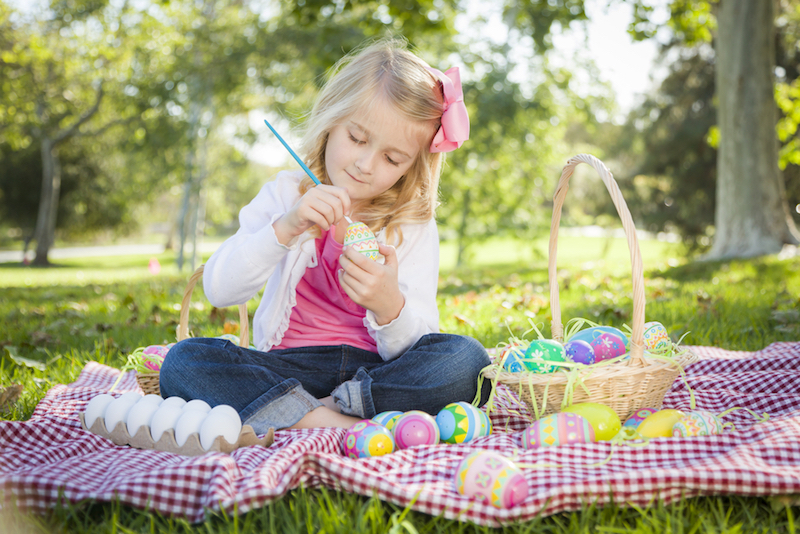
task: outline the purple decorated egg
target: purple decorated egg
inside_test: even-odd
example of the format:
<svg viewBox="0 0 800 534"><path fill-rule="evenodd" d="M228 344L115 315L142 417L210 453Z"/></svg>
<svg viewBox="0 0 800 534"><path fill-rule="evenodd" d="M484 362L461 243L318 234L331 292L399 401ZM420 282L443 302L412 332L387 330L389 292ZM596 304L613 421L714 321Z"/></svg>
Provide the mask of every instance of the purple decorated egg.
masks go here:
<svg viewBox="0 0 800 534"><path fill-rule="evenodd" d="M626 354L626 348L624 340L616 334L609 332L603 332L590 343L595 353L595 361L598 362L614 358Z"/></svg>
<svg viewBox="0 0 800 534"><path fill-rule="evenodd" d="M434 445L439 443L440 439L440 431L434 418L426 412L416 410L412 410L398 417L392 430L395 442L398 449L403 449L414 446L421 445Z"/></svg>
<svg viewBox="0 0 800 534"><path fill-rule="evenodd" d="M567 360L586 365L590 365L595 363L595 355L593 347L587 342L582 340L568 341L564 346L566 354Z"/></svg>
<svg viewBox="0 0 800 534"><path fill-rule="evenodd" d="M498 508L510 508L522 502L527 498L529 490L528 484L519 468L509 459L495 452L484 450L478 450L465 457L458 466L455 473L454 482L456 489L460 494L477 499Z"/></svg>
<svg viewBox="0 0 800 534"><path fill-rule="evenodd" d="M595 442L595 437L593 428L587 419L577 414L560 412L543 417L536 421L528 428L522 432L522 444L525 449Z"/></svg>
<svg viewBox="0 0 800 534"><path fill-rule="evenodd" d="M624 422L623 427L628 427L636 429L642 421L650 415L660 410L653 408L641 408L637 410Z"/></svg>
<svg viewBox="0 0 800 534"><path fill-rule="evenodd" d="M382 425L374 421L365 419L358 422L348 429L343 440L343 445L344 455L353 459L385 455L394 451L395 445L391 432Z"/></svg>

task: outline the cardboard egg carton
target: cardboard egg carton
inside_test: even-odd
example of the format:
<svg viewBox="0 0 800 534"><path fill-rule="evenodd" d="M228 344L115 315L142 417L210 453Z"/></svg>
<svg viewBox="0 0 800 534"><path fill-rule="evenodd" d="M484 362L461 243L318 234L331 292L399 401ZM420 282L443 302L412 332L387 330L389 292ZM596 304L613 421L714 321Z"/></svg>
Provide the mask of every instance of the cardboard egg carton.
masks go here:
<svg viewBox="0 0 800 534"><path fill-rule="evenodd" d="M82 411L79 415L82 428L95 434L111 440L115 445L128 445L135 448L144 449L152 449L190 456L198 456L210 452L222 452L228 454L241 447L256 445L268 447L274 442L274 431L271 427L265 436L259 439L250 425L244 425L235 443L231 443L221 436L217 436L209 450L205 450L200 443L199 433L195 432L189 435L185 444L179 447L176 441L174 429L170 428L165 431L157 442L152 439L149 425L141 425L134 436L130 435L124 422L118 422L114 429L110 432L106 429L104 418L98 417L94 422L91 428L87 427L85 421L85 415Z"/></svg>

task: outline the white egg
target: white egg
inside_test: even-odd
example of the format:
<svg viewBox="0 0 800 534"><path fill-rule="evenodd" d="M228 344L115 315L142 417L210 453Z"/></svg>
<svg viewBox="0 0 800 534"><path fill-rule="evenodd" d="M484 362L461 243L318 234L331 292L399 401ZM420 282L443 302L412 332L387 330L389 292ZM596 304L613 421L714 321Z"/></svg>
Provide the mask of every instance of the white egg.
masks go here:
<svg viewBox="0 0 800 534"><path fill-rule="evenodd" d="M239 414L233 407L229 405L221 404L213 407L209 413L209 415L217 413L224 413L237 420L241 423L241 420Z"/></svg>
<svg viewBox="0 0 800 534"><path fill-rule="evenodd" d="M176 424L175 429L175 434L176 442L179 447L184 445L191 434L199 432L201 425L207 416L206 412L195 410L190 410L186 411L183 411Z"/></svg>
<svg viewBox="0 0 800 534"><path fill-rule="evenodd" d="M213 446L214 441L217 436L221 436L230 443L233 444L237 442L242 426L238 413L235 413L235 418L225 411L212 412L212 410L203 422L199 430L201 447L207 451Z"/></svg>
<svg viewBox="0 0 800 534"><path fill-rule="evenodd" d="M137 404L147 403L152 405L158 406L162 403L164 399L160 396L155 394L147 394L138 401Z"/></svg>
<svg viewBox="0 0 800 534"><path fill-rule="evenodd" d="M125 399L131 402L137 402L142 399L143 396L137 392L133 391L124 394L119 397L121 399Z"/></svg>
<svg viewBox="0 0 800 534"><path fill-rule="evenodd" d="M108 432L113 432L117 424L120 422L124 423L130 410L135 403L130 397L126 398L124 396L116 399L107 405L104 415L105 425Z"/></svg>
<svg viewBox="0 0 800 534"><path fill-rule="evenodd" d="M126 423L127 429L130 436L134 436L141 426L150 426L152 417L159 408L158 405L151 402L146 402L140 401L133 405L127 416Z"/></svg>
<svg viewBox="0 0 800 534"><path fill-rule="evenodd" d="M161 404L160 407L172 406L176 406L181 409L187 402L181 397L174 396L166 398Z"/></svg>
<svg viewBox="0 0 800 534"><path fill-rule="evenodd" d="M101 394L92 398L87 404L84 414L84 420L87 428L91 428L97 418L103 416L108 405L116 399L111 394Z"/></svg>
<svg viewBox="0 0 800 534"><path fill-rule="evenodd" d="M194 399L189 401L183 406L183 410L186 411L192 410L199 411L206 413L211 410L211 406L206 402L202 400L198 399Z"/></svg>
<svg viewBox="0 0 800 534"><path fill-rule="evenodd" d="M151 434L154 442L158 442L165 431L171 428L174 429L177 421L183 412L179 406L172 406L166 405L166 400L152 416L150 424Z"/></svg>

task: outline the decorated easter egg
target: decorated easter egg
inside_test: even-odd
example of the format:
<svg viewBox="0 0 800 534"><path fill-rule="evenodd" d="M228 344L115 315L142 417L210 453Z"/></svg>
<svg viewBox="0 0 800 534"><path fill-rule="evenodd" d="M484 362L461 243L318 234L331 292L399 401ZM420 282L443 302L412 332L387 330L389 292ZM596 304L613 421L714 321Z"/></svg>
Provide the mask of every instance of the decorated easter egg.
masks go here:
<svg viewBox="0 0 800 534"><path fill-rule="evenodd" d="M455 473L454 484L459 493L466 496L475 498L498 508L510 508L524 501L529 491L528 484L519 468L509 459L497 453L486 450L478 450L465 457L458 466Z"/></svg>
<svg viewBox="0 0 800 534"><path fill-rule="evenodd" d="M647 322L644 326L644 341L645 349L657 352L663 351L671 347L671 342L668 334L664 326L658 322Z"/></svg>
<svg viewBox="0 0 800 534"><path fill-rule="evenodd" d="M501 357L501 360L505 369L510 372L523 372L528 370L524 362L525 354L525 347L522 345L517 343L513 343L507 346L506 346Z"/></svg>
<svg viewBox="0 0 800 534"><path fill-rule="evenodd" d="M375 415L372 420L382 425L391 431L396 421L399 416L403 415L403 411L385 411Z"/></svg>
<svg viewBox="0 0 800 534"><path fill-rule="evenodd" d="M481 424L479 432L479 437L483 437L491 435L493 427L490 419L487 413L481 410L479 410L481 417Z"/></svg>
<svg viewBox="0 0 800 534"><path fill-rule="evenodd" d="M722 433L722 424L717 415L709 412L696 410L687 413L674 424L672 431L673 437L687 437L716 435Z"/></svg>
<svg viewBox="0 0 800 534"><path fill-rule="evenodd" d="M628 341L627 335L619 329L614 327L604 326L595 326L580 331L572 335L567 341L576 341L580 340L585 341L591 344L593 340L597 338L604 333L610 333L616 335L622 339L625 345L627 345Z"/></svg>
<svg viewBox="0 0 800 534"><path fill-rule="evenodd" d="M163 345L150 345L143 350L141 354L159 356L163 360L169 350L167 346Z"/></svg>
<svg viewBox="0 0 800 534"><path fill-rule="evenodd" d="M621 428L621 422L615 411L609 407L599 403L585 402L571 405L560 410L565 413L571 413L579 415L586 419L590 423L593 428L596 441L610 440L618 433Z"/></svg>
<svg viewBox="0 0 800 534"><path fill-rule="evenodd" d="M556 370L560 367L546 362L562 362L566 361L566 353L563 345L555 340L540 339L531 341L529 346L526 350L524 363L528 370L539 373L549 373ZM531 360L544 360L544 362L538 361Z"/></svg>
<svg viewBox="0 0 800 534"><path fill-rule="evenodd" d="M673 409L663 409L648 416L638 425L637 430L642 436L647 438L670 437L673 435L673 427L685 414L681 411Z"/></svg>
<svg viewBox="0 0 800 534"><path fill-rule="evenodd" d="M439 443L440 437L440 433L435 419L424 411L413 410L405 413L397 419L393 428L392 432L397 448L402 449L418 445L434 445Z"/></svg>
<svg viewBox="0 0 800 534"><path fill-rule="evenodd" d="M614 358L618 356L624 355L627 351L625 342L623 338L611 332L603 332L590 342L595 354L595 361L598 362Z"/></svg>
<svg viewBox="0 0 800 534"><path fill-rule="evenodd" d="M471 404L466 402L457 402L446 405L436 416L436 423L439 428L441 441L449 443L466 443L477 437L481 437L482 428L485 424L485 420L482 415L483 412Z"/></svg>
<svg viewBox="0 0 800 534"><path fill-rule="evenodd" d="M358 422L348 429L343 440L343 445L344 455L352 459L368 457L380 456L391 453L395 450L395 443L391 432L384 426L372 420L365 419Z"/></svg>
<svg viewBox="0 0 800 534"><path fill-rule="evenodd" d="M623 424L624 427L628 427L636 429L645 418L658 411L658 409L654 408L640 408L633 413Z"/></svg>
<svg viewBox="0 0 800 534"><path fill-rule="evenodd" d="M522 445L526 449L583 443L595 442L594 430L588 420L579 414L561 412L546 416L536 421L529 427L522 432Z"/></svg>
<svg viewBox="0 0 800 534"><path fill-rule="evenodd" d="M590 365L595 363L595 355L593 347L588 342L581 340L572 340L564 344L566 360L586 365Z"/></svg>
<svg viewBox="0 0 800 534"><path fill-rule="evenodd" d="M351 246L357 251L373 260L378 260L378 241L368 226L361 222L353 222L347 227L344 239L343 246Z"/></svg>

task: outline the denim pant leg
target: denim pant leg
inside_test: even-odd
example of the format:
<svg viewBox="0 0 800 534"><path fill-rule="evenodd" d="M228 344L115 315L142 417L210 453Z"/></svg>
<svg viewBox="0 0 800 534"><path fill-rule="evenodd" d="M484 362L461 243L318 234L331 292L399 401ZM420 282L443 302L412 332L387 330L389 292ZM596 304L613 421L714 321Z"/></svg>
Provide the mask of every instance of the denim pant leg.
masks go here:
<svg viewBox="0 0 800 534"><path fill-rule="evenodd" d="M481 369L490 364L490 359L484 347L474 339L464 336L437 333L424 336L406 352L397 358L371 368L360 367L353 378L343 383L333 391L333 398L345 414L368 418L387 410L421 410L435 415L447 404L458 401L472 402L476 395L478 375ZM490 390L489 381L485 381L481 393L481 405L487 401Z"/></svg>
<svg viewBox="0 0 800 534"><path fill-rule="evenodd" d="M240 347L222 339L208 338L190 338L173 346L164 361L160 373L160 388L163 397L178 396L187 399L203 399L211 405L228 404L238 411L244 424L250 424L257 434L265 434L270 427L278 429L292 426L310 411L322 405L315 397L304 389L299 379L290 374L303 375L303 368L292 373L282 373L289 367L281 359L269 354Z"/></svg>

